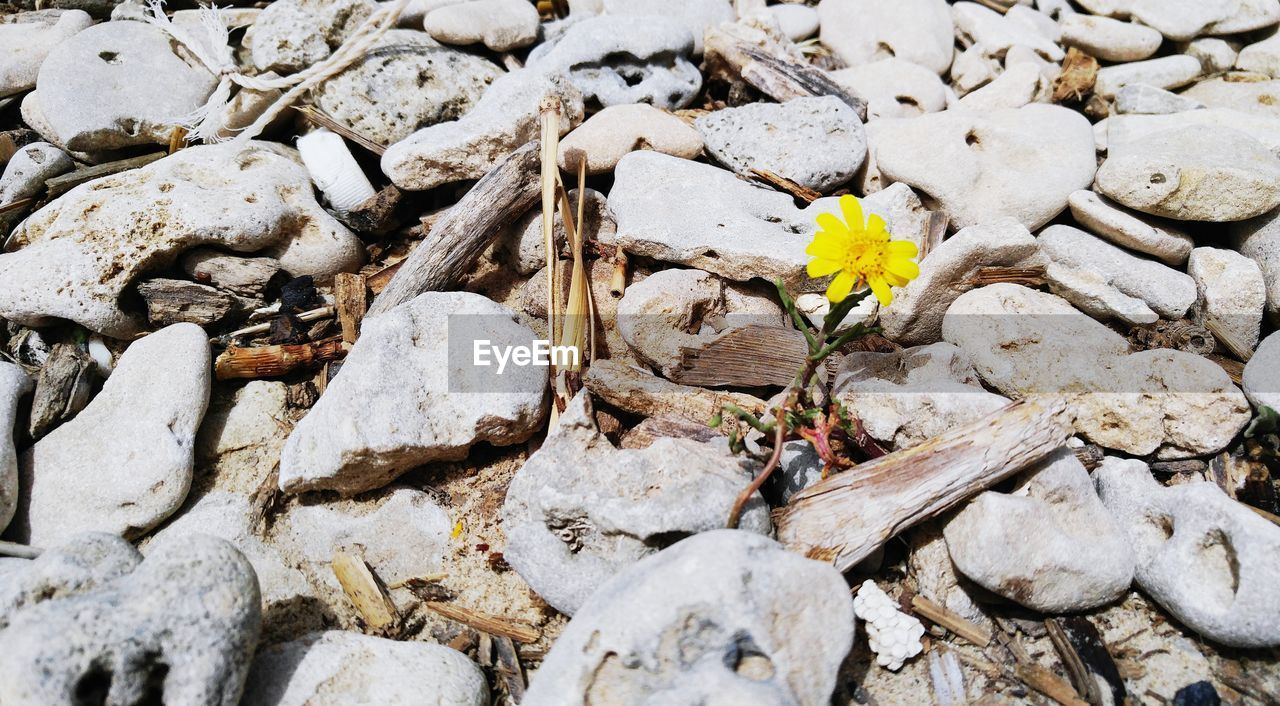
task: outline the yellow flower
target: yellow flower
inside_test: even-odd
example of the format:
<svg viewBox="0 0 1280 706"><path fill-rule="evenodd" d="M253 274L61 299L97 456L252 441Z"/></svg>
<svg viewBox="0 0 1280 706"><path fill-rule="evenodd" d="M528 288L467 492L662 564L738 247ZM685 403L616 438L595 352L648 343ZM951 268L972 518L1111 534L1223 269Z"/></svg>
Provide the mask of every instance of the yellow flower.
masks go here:
<svg viewBox="0 0 1280 706"><path fill-rule="evenodd" d="M891 241L883 219L874 213L865 219L859 199L845 194L839 201L846 223L830 212L821 214L816 218L820 229L806 251L814 260L808 263L807 272L812 279L835 274L826 295L834 304L843 301L856 288L865 283L872 291L881 304L887 306L892 300L892 287L902 287L919 275L919 266L912 260L919 254L916 244L909 241Z"/></svg>

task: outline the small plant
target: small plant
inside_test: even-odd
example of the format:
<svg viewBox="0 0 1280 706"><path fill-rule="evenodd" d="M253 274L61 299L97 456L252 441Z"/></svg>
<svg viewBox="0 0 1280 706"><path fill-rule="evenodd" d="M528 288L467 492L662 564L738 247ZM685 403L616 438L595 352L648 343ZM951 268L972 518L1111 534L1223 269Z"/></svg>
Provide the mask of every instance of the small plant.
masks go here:
<svg viewBox="0 0 1280 706"><path fill-rule="evenodd" d="M802 438L810 443L823 463L823 478L834 470L852 467L854 448L871 457L884 453L838 401L830 399L825 382L817 377L826 358L849 343L876 331L860 322L842 329L842 324L854 308L869 295L874 295L883 307L892 303L893 288L904 286L919 275L916 243L892 240L883 219L875 214L865 217L859 200L846 194L838 201L845 220L827 212L816 217L819 230L805 252L815 258L807 264L807 275L816 279L834 275L825 293L832 306L815 332L801 314L780 279L776 284L780 299L796 327L804 333L808 347L807 359L767 422L734 405L725 405L711 423L714 428L728 415L772 439L773 450L763 470L736 499L728 520L728 527L736 527L744 506L779 464L784 442ZM730 445L736 454L746 450L745 441L736 424L729 429Z"/></svg>

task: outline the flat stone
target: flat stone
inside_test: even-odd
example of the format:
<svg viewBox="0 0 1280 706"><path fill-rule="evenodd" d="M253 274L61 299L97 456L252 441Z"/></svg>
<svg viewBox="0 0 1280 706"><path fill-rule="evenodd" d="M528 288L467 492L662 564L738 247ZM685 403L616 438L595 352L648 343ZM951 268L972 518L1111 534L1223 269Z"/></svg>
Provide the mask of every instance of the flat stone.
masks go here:
<svg viewBox="0 0 1280 706"><path fill-rule="evenodd" d="M1036 240L1025 227L1013 220L1005 218L985 225L965 228L940 244L920 262L920 277L895 291L893 302L880 313L880 324L885 336L903 345L923 345L939 340L944 316L948 308L960 295L974 287L968 280L982 267L1026 265L1038 256L1039 248Z"/></svg>
<svg viewBox="0 0 1280 706"><path fill-rule="evenodd" d="M1241 46L1240 42L1235 40L1227 40L1211 37L1201 37L1178 47L1181 53L1197 58L1201 63L1204 75L1213 75L1223 73L1231 69L1237 60ZM1275 0L1263 0L1269 2Z"/></svg>
<svg viewBox="0 0 1280 706"><path fill-rule="evenodd" d="M385 583L393 584L441 572L444 568L444 559L451 552L450 535L453 525L448 513L430 494L414 488L396 487L370 507L368 501L358 504L351 501L295 506L285 516L281 533L295 550L297 560L310 563L317 574L330 573L329 566L334 552L339 550L358 554Z"/></svg>
<svg viewBox="0 0 1280 706"><path fill-rule="evenodd" d="M862 124L854 110L836 96L797 98L783 103L753 103L741 107L721 109L698 118L694 124L702 135L707 152L712 158L741 175L751 177L753 168L768 171L820 192L829 191L849 181L865 161L867 139Z"/></svg>
<svg viewBox="0 0 1280 706"><path fill-rule="evenodd" d="M1044 76L1039 66L1032 63L1019 63L1010 65L1007 69L988 84L967 94L952 106L952 110L989 111L1004 109L1016 109L1034 102L1045 102L1052 92L1052 82Z"/></svg>
<svg viewBox="0 0 1280 706"><path fill-rule="evenodd" d="M1233 5L1230 13L1225 17L1211 24L1206 30L1206 34L1219 35L1232 35L1244 32L1249 32L1273 26L1280 21L1280 0L1242 0L1237 5Z"/></svg>
<svg viewBox="0 0 1280 706"><path fill-rule="evenodd" d="M1280 578L1280 529L1227 496L1214 483L1198 482L1165 487L1155 480L1141 460L1109 458L1093 474L1102 501L1122 525L1137 557L1136 580L1140 588L1183 624L1212 641L1234 647L1254 648L1280 644L1280 596L1272 588Z"/></svg>
<svg viewBox="0 0 1280 706"><path fill-rule="evenodd" d="M743 181L727 170L650 151L639 151L624 156L616 168L614 184L609 196L609 205L617 221L616 240L605 240L606 245L621 244L629 253L701 269L739 282L759 277L771 280L780 276L790 284L813 286L803 269L811 257L804 252L816 230L816 216L823 212L839 213L838 198L821 198L803 210L795 207L792 196ZM885 217L892 233L897 227L878 198L864 199L864 212L873 212Z"/></svg>
<svg viewBox="0 0 1280 706"><path fill-rule="evenodd" d="M53 599L60 599L103 586L131 573L142 560L142 555L127 540L115 535L104 533L84 533L74 537L67 543L46 548L35 560L21 560L16 569L0 572L0 633L19 612L32 605Z"/></svg>
<svg viewBox="0 0 1280 706"><path fill-rule="evenodd" d="M647 103L662 109L676 109L688 106L700 91L702 83L701 71L688 59L694 52L693 38L686 26L677 16L646 16L642 22L632 17L604 15L574 23L555 45L541 45L531 53L527 64L528 68L565 73L573 85L580 91L587 106L593 108L639 103Z"/></svg>
<svg viewBox="0 0 1280 706"><path fill-rule="evenodd" d="M151 164L80 185L27 218L11 235L5 250L22 249L0 255L0 317L38 326L52 318L64 318L111 337L128 338L143 328L136 313L122 309L120 300L135 279L175 261L187 249L206 244L238 252L262 251L280 261L282 267L294 276L329 274L357 269L365 257L362 242L317 204L308 173L288 149L270 143L252 142L190 147Z"/></svg>
<svg viewBox="0 0 1280 706"><path fill-rule="evenodd" d="M464 52L442 47L420 32L405 30L390 30L375 49L341 73L321 84L315 92L316 104L336 120L378 144L389 145L405 138L419 129L460 118L470 110L488 87L503 72L491 62Z"/></svg>
<svg viewBox="0 0 1280 706"><path fill-rule="evenodd" d="M985 417L1008 404L1007 398L984 390L966 355L956 347L944 342L890 353L857 352L845 357L838 372L833 393L851 415L859 420L869 436L898 450L918 445L928 439Z"/></svg>
<svg viewBox="0 0 1280 706"><path fill-rule="evenodd" d="M241 706L319 706L323 704L366 703L388 706L408 706L424 703L424 698L452 706L480 706L490 703L485 676L468 657L443 645L419 642L403 642L357 633L331 630L305 636L295 641L273 645L258 651L252 664L241 701Z"/></svg>
<svg viewBox="0 0 1280 706"><path fill-rule="evenodd" d="M1258 42L1248 45L1241 49L1235 64L1235 68L1244 71L1266 75L1271 78L1280 78L1280 33Z"/></svg>
<svg viewBox="0 0 1280 706"><path fill-rule="evenodd" d="M510 483L502 513L508 543L503 556L540 597L563 614L575 615L593 595L636 562L687 536L722 528L736 498L757 469L754 463L734 457L727 448L684 439L660 438L644 449L616 449L596 427L586 394L577 395L543 445L531 456ZM766 535L771 531L768 507L758 496L746 506L741 523L743 530ZM686 502L696 496L698 503Z"/></svg>
<svg viewBox="0 0 1280 706"><path fill-rule="evenodd" d="M593 115L561 140L558 155L559 166L566 172L576 173L576 162L571 163L570 156L576 152L586 153L588 175L612 172L621 158L630 151L651 150L687 159L694 159L703 152L703 137L699 131L676 116L647 104L639 103L608 107Z"/></svg>
<svg viewBox="0 0 1280 706"><path fill-rule="evenodd" d="M1196 83L1181 94L1184 98L1198 101L1211 108L1229 109L1261 116L1280 118L1280 80L1272 80L1241 82L1228 81L1222 77Z"/></svg>
<svg viewBox="0 0 1280 706"><path fill-rule="evenodd" d="M0 532L6 527L14 514L18 497L18 472L17 453L14 445L13 434L18 412L18 404L21 398L33 388L33 382L27 377L19 366L6 362L0 362Z"/></svg>
<svg viewBox="0 0 1280 706"><path fill-rule="evenodd" d="M1231 226L1231 243L1243 255L1255 261L1260 266L1267 289L1267 312L1273 321L1280 319L1280 211L1274 211L1263 216Z"/></svg>
<svg viewBox="0 0 1280 706"><path fill-rule="evenodd" d="M957 2L952 5L952 13L957 35L966 46L981 44L990 56L1003 58L1012 46L1020 45L1032 49L1049 61L1059 62L1066 56L1053 37L1044 36L1037 28L975 2Z"/></svg>
<svg viewBox="0 0 1280 706"><path fill-rule="evenodd" d="M1196 283L1198 291L1197 313L1198 319L1215 325L1213 329L1218 338L1229 337L1232 341L1230 348L1249 353L1257 346L1266 302L1266 288L1260 267L1252 260L1232 250L1202 247L1192 251L1188 264L1188 273Z"/></svg>
<svg viewBox="0 0 1280 706"><path fill-rule="evenodd" d="M43 191L45 180L70 171L75 167L74 163L70 156L57 147L46 142L34 142L19 149L9 160L0 176L0 206L34 196Z"/></svg>
<svg viewBox="0 0 1280 706"><path fill-rule="evenodd" d="M111 695L132 699L148 693L162 696L167 703L200 704L235 704L239 699L259 635L261 617L257 579L248 561L227 542L200 534L153 551L130 573L90 589L29 604L14 612L0 636L7 649L0 653L0 697L8 704L71 704L83 699L86 684L104 684L109 674Z"/></svg>
<svg viewBox="0 0 1280 706"><path fill-rule="evenodd" d="M1255 407L1268 407L1280 412L1280 335L1273 333L1266 337L1258 347L1245 367L1242 379L1242 387L1245 394Z"/></svg>
<svg viewBox="0 0 1280 706"><path fill-rule="evenodd" d="M1036 466L1018 475L1010 492L986 491L976 496L943 525L949 554L960 572L984 588L1036 611L1050 614L1083 612L1110 603L1127 593L1133 580L1135 557L1123 529L1102 504L1094 490L1089 473L1071 450L1064 447Z"/></svg>
<svg viewBox="0 0 1280 706"><path fill-rule="evenodd" d="M1154 323L1154 319L1138 321L1131 316L1135 308L1175 320L1184 316L1196 300L1196 283L1186 274L1159 263L1139 257L1081 230L1066 225L1056 225L1042 231L1038 238L1041 251L1048 260L1064 269L1095 275L1099 285L1114 290L1135 302L1125 311L1111 311L1091 305L1068 292L1059 293L1087 313L1097 316L1118 315L1131 323ZM1054 280L1054 272L1049 272L1050 282Z"/></svg>
<svg viewBox="0 0 1280 706"><path fill-rule="evenodd" d="M68 149L79 151L102 151L147 144L168 144L175 123L203 105L218 81L203 65L185 62L172 51L168 34L148 23L123 21L102 23L85 29L54 47L40 66L36 92L27 96L23 103L34 102L53 134L44 137Z"/></svg>
<svg viewBox="0 0 1280 706"><path fill-rule="evenodd" d="M280 0L265 7L244 35L243 46L248 48L253 65L261 72L274 71L282 75L297 72L324 60L371 15L378 5L372 0Z"/></svg>
<svg viewBox="0 0 1280 706"><path fill-rule="evenodd" d="M1044 225L1064 209L1071 193L1092 183L1096 168L1093 134L1088 121L1080 114L1062 107L1036 104L1013 110L998 110L985 113L947 111L910 119L882 120L868 126L870 147L881 175L889 182L904 182L935 199L958 229L1011 216L1032 231Z"/></svg>
<svg viewBox="0 0 1280 706"><path fill-rule="evenodd" d="M470 0L465 2L453 3L434 9L424 16L424 29L435 39L445 44L468 45L480 43L492 51L505 52L531 45L536 41L540 22L537 9L530 3L519 0Z"/></svg>
<svg viewBox="0 0 1280 706"><path fill-rule="evenodd" d="M769 538L738 530L718 530L693 536L635 564L602 586L580 609L549 652L522 702L525 706L545 706L576 702L636 703L658 694L672 703L696 703L719 699L765 706L817 706L830 702L839 669L852 644L855 629L852 601L843 578L828 565L788 552Z"/></svg>
<svg viewBox="0 0 1280 706"><path fill-rule="evenodd" d="M1160 58L1114 65L1099 69L1094 89L1095 94L1104 98L1112 98L1125 86L1137 83L1145 84L1165 89L1177 88L1193 82L1202 72L1200 61L1194 57L1183 55L1175 55Z"/></svg>
<svg viewBox="0 0 1280 706"><path fill-rule="evenodd" d="M820 29L820 16L814 8L799 4L781 4L768 6L767 10L777 22L783 34L793 41L799 42L811 37Z"/></svg>
<svg viewBox="0 0 1280 706"><path fill-rule="evenodd" d="M1063 45L1077 48L1100 60L1116 62L1129 62L1143 60L1153 56L1165 39L1159 31L1143 25L1114 19L1077 13L1067 16L1060 21Z"/></svg>
<svg viewBox="0 0 1280 706"><path fill-rule="evenodd" d="M560 100L563 110L558 133L564 135L582 121L582 95L564 76L526 69L505 74L493 82L472 109L459 118L420 129L387 149L381 160L381 168L397 187L408 190L426 190L450 182L480 178L501 160L527 142L540 136L539 107L543 100L554 96Z"/></svg>
<svg viewBox="0 0 1280 706"><path fill-rule="evenodd" d="M957 52L951 69L951 85L957 95L963 96L994 80L1003 70L1002 62L991 55L986 48L980 44L975 44L964 50Z"/></svg>
<svg viewBox="0 0 1280 706"><path fill-rule="evenodd" d="M726 22L734 22L735 12L730 0L684 0L675 4L662 0L601 0L602 12L607 15L627 17L644 16L646 22L657 16L670 17L678 20L687 28L694 40L694 53L700 55L703 51L704 35L708 29Z"/></svg>
<svg viewBox="0 0 1280 706"><path fill-rule="evenodd" d="M1181 266L1187 259L1195 245L1194 240L1183 231L1170 223L1131 211L1092 191L1082 190L1072 194L1069 199L1069 205L1073 216L1080 225L1094 234L1115 244L1153 257L1171 266Z"/></svg>
<svg viewBox="0 0 1280 706"><path fill-rule="evenodd" d="M501 446L523 442L539 429L545 420L546 367L510 365L499 379L496 366L482 367L473 364L473 343L488 339L494 346L531 346L536 334L515 319L514 312L479 295L459 292L428 292L379 316L364 319L361 336L346 357L341 374L328 384L326 393L291 433L280 460L280 488L287 493L326 489L349 495L381 487L411 468L434 461L453 461L465 458L471 446L482 441Z"/></svg>
<svg viewBox="0 0 1280 706"><path fill-rule="evenodd" d="M211 372L209 343L202 329L192 324L175 324L130 344L100 392L75 418L56 428L20 456L20 503L11 531L23 541L39 546L53 546L82 531L105 531L133 538L145 534L182 506L191 484L194 456L194 440L208 402Z"/></svg>
<svg viewBox="0 0 1280 706"><path fill-rule="evenodd" d="M40 66L54 47L91 25L94 20L82 10L62 10L54 9L15 13L0 17L0 44L6 47L5 57L0 58L0 97L16 94L35 87Z"/></svg>
<svg viewBox="0 0 1280 706"><path fill-rule="evenodd" d="M1157 454L1168 459L1210 454L1225 448L1250 420L1247 401L1219 366L1200 356L1175 350L1161 349L1129 354L1128 342L1116 332L1076 310L1059 297L1003 282L968 292L951 304L943 323L943 339L965 350L986 385L1014 399L1043 394L1063 395L1076 409L1076 430L1096 444L1135 455Z"/></svg>
<svg viewBox="0 0 1280 706"><path fill-rule="evenodd" d="M1188 127L1193 127L1203 130L1214 128L1228 128L1242 132L1259 141L1275 154L1280 155L1280 121L1270 116L1223 108L1212 108L1162 115L1123 115L1110 118L1104 121L1106 128L1101 131L1103 139L1098 150L1120 149L1128 143L1143 140L1156 134Z"/></svg>
<svg viewBox="0 0 1280 706"><path fill-rule="evenodd" d="M1227 222L1244 220L1261 215L1280 205L1280 160L1261 143L1244 133L1226 128L1183 128L1110 147L1107 160L1097 172L1097 190L1120 203L1145 213L1189 221Z"/></svg>
<svg viewBox="0 0 1280 706"><path fill-rule="evenodd" d="M951 9L944 0L905 0L887 4L876 0L822 0L818 6L821 23L820 41L848 66L856 66L880 59L896 57L921 65L941 75L946 73L951 64L955 39Z"/></svg>
<svg viewBox="0 0 1280 706"><path fill-rule="evenodd" d="M727 283L717 276L698 270L670 269L655 273L641 282L628 287L617 308L617 327L622 337L641 360L661 371L662 375L671 378L681 369L682 348L697 348L735 329L750 325L785 327L790 325L788 316L765 288Z"/></svg>
<svg viewBox="0 0 1280 706"><path fill-rule="evenodd" d="M1134 83L1126 85L1116 93L1113 111L1118 114L1136 114L1157 115L1174 113L1205 108L1204 104L1191 98L1143 83Z"/></svg>
<svg viewBox="0 0 1280 706"><path fill-rule="evenodd" d="M947 105L947 88L935 72L918 64L900 58L888 58L830 72L830 78L868 102L867 117L868 121L884 118L905 118L944 110ZM771 7L793 7L791 4Z"/></svg>
<svg viewBox="0 0 1280 706"><path fill-rule="evenodd" d="M1129 0L1127 11L1133 18L1159 31L1166 37L1175 41L1188 41L1205 32L1211 25L1230 18L1239 6L1239 0Z"/></svg>

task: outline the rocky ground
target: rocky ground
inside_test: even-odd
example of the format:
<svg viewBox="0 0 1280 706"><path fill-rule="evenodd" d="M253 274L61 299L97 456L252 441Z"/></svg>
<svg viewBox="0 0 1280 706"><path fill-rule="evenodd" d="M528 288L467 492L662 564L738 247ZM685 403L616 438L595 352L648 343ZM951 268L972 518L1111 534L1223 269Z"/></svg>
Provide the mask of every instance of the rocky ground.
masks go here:
<svg viewBox="0 0 1280 706"><path fill-rule="evenodd" d="M0 16L0 704L920 704L1280 704L1280 505L1273 476L1280 468L1280 142L1280 0L828 0L769 4L763 0L279 0L221 10L110 0L15 0ZM832 304L805 270L820 215L840 214L845 193L918 248L920 272L885 305L867 297L849 317L875 331L841 346L816 377L857 432L840 446L749 431L724 405L769 418L805 360L804 316L817 327ZM473 345L522 346L545 337L591 351L580 367L478 366ZM777 467L727 530L730 508L777 451ZM823 476L832 454L850 468Z"/></svg>

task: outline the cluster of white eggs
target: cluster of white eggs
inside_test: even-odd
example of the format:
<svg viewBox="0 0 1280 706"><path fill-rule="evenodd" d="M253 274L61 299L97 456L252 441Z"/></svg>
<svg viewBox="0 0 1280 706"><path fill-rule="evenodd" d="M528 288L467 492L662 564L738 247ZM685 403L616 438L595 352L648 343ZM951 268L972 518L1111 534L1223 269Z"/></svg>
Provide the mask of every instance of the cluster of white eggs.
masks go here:
<svg viewBox="0 0 1280 706"><path fill-rule="evenodd" d="M919 654L923 648L921 640L925 630L920 621L899 611L893 600L872 581L868 580L863 583L854 599L855 615L865 621L871 650L876 653L878 665L895 671L901 668L906 660Z"/></svg>

